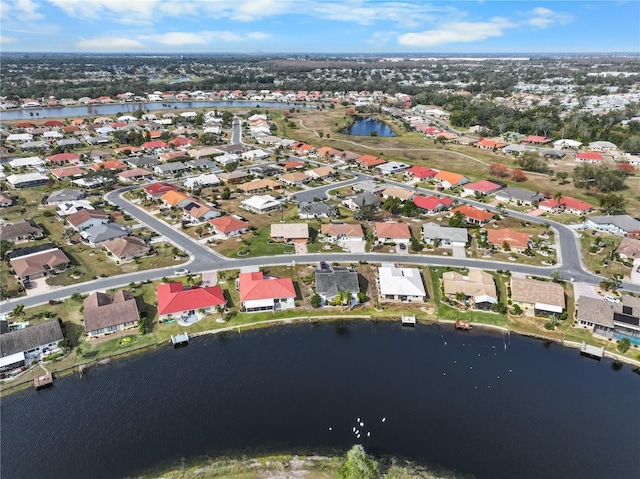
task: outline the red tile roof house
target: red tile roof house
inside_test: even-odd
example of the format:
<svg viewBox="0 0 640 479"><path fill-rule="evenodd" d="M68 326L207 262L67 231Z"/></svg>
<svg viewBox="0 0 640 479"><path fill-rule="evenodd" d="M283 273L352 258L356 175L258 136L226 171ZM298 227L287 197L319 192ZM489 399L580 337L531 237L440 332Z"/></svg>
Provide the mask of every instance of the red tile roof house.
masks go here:
<svg viewBox="0 0 640 479"><path fill-rule="evenodd" d="M185 318L195 315L200 319L205 316L214 312L217 307L223 307L227 304L223 292L220 286L205 287L193 287L185 289L182 283L178 282L171 282L157 285L158 310L159 320L163 321L172 318Z"/></svg>
<svg viewBox="0 0 640 479"><path fill-rule="evenodd" d="M354 161L357 163L363 168L369 169L382 164L386 163L386 161L380 158L370 155L363 155L358 158Z"/></svg>
<svg viewBox="0 0 640 479"><path fill-rule="evenodd" d="M158 152L164 151L168 149L168 145L163 141L159 140L155 141L152 141L143 143L141 146L144 149L149 151Z"/></svg>
<svg viewBox="0 0 640 479"><path fill-rule="evenodd" d="M308 155L314 152L315 152L315 147L311 145L304 143L300 142L292 145L291 148L292 152L293 152L300 155Z"/></svg>
<svg viewBox="0 0 640 479"><path fill-rule="evenodd" d="M388 222L390 223L382 222L375 222L375 233L378 243L403 243L408 244L411 239L411 233L408 225L404 223Z"/></svg>
<svg viewBox="0 0 640 479"><path fill-rule="evenodd" d="M159 198L167 192L177 190L176 186L166 183L160 182L156 182L149 185L144 186L143 188L148 197L155 199Z"/></svg>
<svg viewBox="0 0 640 479"><path fill-rule="evenodd" d="M434 177L438 172L430 168L422 166L416 166L409 167L405 172L415 178L420 179L429 179Z"/></svg>
<svg viewBox="0 0 640 479"><path fill-rule="evenodd" d="M540 145L549 143L553 140L542 136L530 135L521 140L521 144L531 144Z"/></svg>
<svg viewBox="0 0 640 479"><path fill-rule="evenodd" d="M480 139L475 145L476 147L487 150L500 149L506 146L508 146L504 143L488 139Z"/></svg>
<svg viewBox="0 0 640 479"><path fill-rule="evenodd" d="M428 214L433 214L444 209L450 208L453 204L453 200L448 197L439 197L434 195L429 197L419 196L414 197L413 201L416 206L423 211Z"/></svg>
<svg viewBox="0 0 640 479"><path fill-rule="evenodd" d="M468 194L473 195L477 193L484 195L489 195L494 193L501 189L502 186L487 180L482 180L471 184L468 184L463 187L464 192Z"/></svg>
<svg viewBox="0 0 640 479"><path fill-rule="evenodd" d="M57 178L60 179L72 177L81 177L85 175L86 171L78 167L67 167L65 168L58 168L51 170L51 174Z"/></svg>
<svg viewBox="0 0 640 479"><path fill-rule="evenodd" d="M69 162L70 163L79 163L79 155L72 153L60 153L58 154L52 155L45 158L47 162L55 164L60 164Z"/></svg>
<svg viewBox="0 0 640 479"><path fill-rule="evenodd" d="M503 228L499 229L487 229L487 242L499 249L503 249L505 242L509 245L510 249L514 251L521 252L528 248L531 242L531 236L527 233L515 231L509 228Z"/></svg>
<svg viewBox="0 0 640 479"><path fill-rule="evenodd" d="M604 160L601 154L596 152L582 152L576 154L575 159L576 162L587 163L602 163Z"/></svg>
<svg viewBox="0 0 640 479"><path fill-rule="evenodd" d="M452 210L452 213L460 212L465 218L467 222L474 224L483 224L487 222L493 218L493 213L483 210L467 205L462 205Z"/></svg>
<svg viewBox="0 0 640 479"><path fill-rule="evenodd" d="M214 234L221 235L225 238L241 235L247 231L250 225L248 222L238 219L231 215L226 215L208 221Z"/></svg>
<svg viewBox="0 0 640 479"><path fill-rule="evenodd" d="M295 307L295 303L296 291L291 278L278 278L264 277L263 272L252 272L239 274L238 282L241 302L246 312L274 311L278 309L289 309Z"/></svg>
<svg viewBox="0 0 640 479"><path fill-rule="evenodd" d="M539 203L538 207L543 210L553 213L560 213L566 211L576 215L581 215L589 213L595 209L594 205L592 205L584 201L569 197L562 197L560 202L552 198L543 201Z"/></svg>
<svg viewBox="0 0 640 479"><path fill-rule="evenodd" d="M434 177L435 180L439 182L443 188L454 188L462 185L468 183L468 179L462 175L456 173L444 171L439 171Z"/></svg>

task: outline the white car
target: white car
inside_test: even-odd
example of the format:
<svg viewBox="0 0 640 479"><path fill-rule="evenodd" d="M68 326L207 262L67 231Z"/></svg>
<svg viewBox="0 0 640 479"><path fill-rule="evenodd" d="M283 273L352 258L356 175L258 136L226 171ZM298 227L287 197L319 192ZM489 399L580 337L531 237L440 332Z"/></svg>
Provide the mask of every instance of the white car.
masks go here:
<svg viewBox="0 0 640 479"><path fill-rule="evenodd" d="M185 275L189 273L189 270L184 268L182 268L174 270L174 275L178 275L177 276L181 275Z"/></svg>
<svg viewBox="0 0 640 479"><path fill-rule="evenodd" d="M621 301L617 298L611 295L606 295L605 297L604 295L604 300L614 303L620 303Z"/></svg>

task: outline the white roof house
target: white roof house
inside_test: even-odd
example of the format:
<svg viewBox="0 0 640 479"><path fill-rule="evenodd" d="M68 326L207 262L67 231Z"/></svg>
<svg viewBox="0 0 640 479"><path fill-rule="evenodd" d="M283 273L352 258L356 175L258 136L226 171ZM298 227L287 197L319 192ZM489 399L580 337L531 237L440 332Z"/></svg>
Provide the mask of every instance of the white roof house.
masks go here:
<svg viewBox="0 0 640 479"><path fill-rule="evenodd" d="M210 173L212 174L204 174L186 179L183 184L187 188L192 189L198 186L203 187L215 185L219 185L221 182L216 174Z"/></svg>
<svg viewBox="0 0 640 479"><path fill-rule="evenodd" d="M258 213L262 213L276 209L280 206L281 202L277 200L273 197L268 195L260 196L261 195L256 195L241 202L241 206L246 209L253 212Z"/></svg>
<svg viewBox="0 0 640 479"><path fill-rule="evenodd" d="M19 158L12 159L9 163L12 168L31 168L43 165L44 161L40 157L32 156L33 157Z"/></svg>
<svg viewBox="0 0 640 479"><path fill-rule="evenodd" d="M23 142L32 141L34 136L28 133L13 133L15 134L10 134L6 139L6 141L11 142L15 141L18 142Z"/></svg>
<svg viewBox="0 0 640 479"><path fill-rule="evenodd" d="M49 181L48 177L40 173L36 172L37 173L19 174L13 174L7 177L6 181L10 183L13 187L17 188L42 185L45 184Z"/></svg>
<svg viewBox="0 0 640 479"><path fill-rule="evenodd" d="M224 154L224 155L213 157L214 161L218 163L222 166L235 162L238 162L240 157L236 154Z"/></svg>
<svg viewBox="0 0 640 479"><path fill-rule="evenodd" d="M259 160L270 157L270 153L267 152L261 149L255 149L253 150L247 151L242 153L241 155L243 159L254 161Z"/></svg>
<svg viewBox="0 0 640 479"><path fill-rule="evenodd" d="M419 269L415 268L399 268L392 264L387 264L383 263L379 270L379 283L381 296L385 299L408 301L415 301L422 300L427 296Z"/></svg>
<svg viewBox="0 0 640 479"><path fill-rule="evenodd" d="M578 141L570 139L561 139L554 142L553 145L554 148L567 148L576 149L583 145L582 144L582 143Z"/></svg>

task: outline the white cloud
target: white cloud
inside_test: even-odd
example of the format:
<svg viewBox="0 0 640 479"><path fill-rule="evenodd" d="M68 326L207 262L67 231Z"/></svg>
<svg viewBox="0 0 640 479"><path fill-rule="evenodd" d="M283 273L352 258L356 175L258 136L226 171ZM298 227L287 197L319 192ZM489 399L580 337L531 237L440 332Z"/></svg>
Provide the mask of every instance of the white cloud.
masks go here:
<svg viewBox="0 0 640 479"><path fill-rule="evenodd" d="M246 34L247 38L253 39L256 40L263 40L271 37L271 35L267 33L257 31L255 32L250 32Z"/></svg>
<svg viewBox="0 0 640 479"><path fill-rule="evenodd" d="M526 13L529 18L525 22L526 24L535 28L544 29L556 24L563 25L570 23L574 18L570 15L565 13L552 11L552 10L542 7L537 7Z"/></svg>
<svg viewBox="0 0 640 479"><path fill-rule="evenodd" d="M320 2L310 3L307 10L313 12L317 16L336 21L356 23L362 25L368 25L380 21L393 22L408 28L415 28L422 23L434 21L433 12L451 12L456 10L452 7L436 6L421 2L416 3L402 2L365 2L361 0L349 0L349 1L330 3Z"/></svg>
<svg viewBox="0 0 640 479"><path fill-rule="evenodd" d="M375 44L388 43L395 38L398 34L398 32L392 31L388 31L386 32L374 32L371 37L366 42L370 44Z"/></svg>
<svg viewBox="0 0 640 479"><path fill-rule="evenodd" d="M73 44L75 48L92 52L97 51L111 52L132 51L139 51L145 48L145 45L138 41L129 38L117 37L98 37L86 39L82 38Z"/></svg>
<svg viewBox="0 0 640 479"><path fill-rule="evenodd" d="M443 24L435 29L421 32L403 34L398 37L398 43L406 46L423 48L455 43L465 43L481 41L493 37L499 37L503 35L504 30L515 27L514 24L503 18L494 18L486 22L452 22Z"/></svg>
<svg viewBox="0 0 640 479"><path fill-rule="evenodd" d="M6 44L15 43L16 41L16 39L12 37L8 37L4 35L0 35L0 44Z"/></svg>
<svg viewBox="0 0 640 479"><path fill-rule="evenodd" d="M149 41L160 44L173 46L205 44L216 42L242 42L248 39L257 40L261 40L269 37L269 35L261 32L250 32L246 34L241 34L229 31L201 31L199 32L170 32L159 34L145 35L141 35L137 38L144 41Z"/></svg>
<svg viewBox="0 0 640 479"><path fill-rule="evenodd" d="M12 13L15 17L19 18L24 21L30 21L37 20L43 18L43 15L37 12L39 5L35 4L32 0L18 0L12 4Z"/></svg>
<svg viewBox="0 0 640 479"><path fill-rule="evenodd" d="M63 10L69 17L85 20L91 20L114 21L127 24L139 22L148 23L159 17L155 12L158 6L159 0L47 0L52 4Z"/></svg>
<svg viewBox="0 0 640 479"><path fill-rule="evenodd" d="M6 2L2 1L0 1L0 18L4 19L9 17L12 10L12 8L10 4Z"/></svg>

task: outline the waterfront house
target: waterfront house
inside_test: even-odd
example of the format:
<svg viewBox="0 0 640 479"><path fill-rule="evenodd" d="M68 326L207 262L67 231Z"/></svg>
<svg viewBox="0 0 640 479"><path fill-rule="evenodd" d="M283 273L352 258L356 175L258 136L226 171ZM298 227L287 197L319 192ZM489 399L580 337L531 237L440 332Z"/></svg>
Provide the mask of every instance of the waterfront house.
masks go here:
<svg viewBox="0 0 640 479"><path fill-rule="evenodd" d="M164 320L172 318L185 318L195 315L200 318L208 314L212 313L218 308L224 308L226 304L226 300L223 292L220 286L200 287L193 287L185 288L182 283L178 282L161 283L157 287L158 311L159 319Z"/></svg>
<svg viewBox="0 0 640 479"><path fill-rule="evenodd" d="M418 268L399 268L392 264L384 263L378 268L379 276L379 286L381 298L385 300L410 301L422 301L426 299L427 295L420 271Z"/></svg>
<svg viewBox="0 0 640 479"><path fill-rule="evenodd" d="M121 290L112 295L100 292L94 292L83 300L83 309L84 325L85 331L90 338L97 337L136 327L140 318L135 296L129 291Z"/></svg>
<svg viewBox="0 0 640 479"><path fill-rule="evenodd" d="M626 337L635 343L640 343L640 298L624 295L619 303L613 303L603 299L580 296L577 314L578 325L591 329L593 334L607 338L620 340Z"/></svg>
<svg viewBox="0 0 640 479"><path fill-rule="evenodd" d="M40 360L43 356L56 350L59 344L64 338L59 319L56 319L2 334L0 334L0 372L5 372L29 365L34 361Z"/></svg>
<svg viewBox="0 0 640 479"><path fill-rule="evenodd" d="M481 270L470 270L467 274L462 274L454 271L450 271L443 273L443 278L444 296L451 301L459 301L458 296L461 292L464 296L463 304L476 309L487 310L491 309L492 305L498 303L498 297L495 283L491 274Z"/></svg>
<svg viewBox="0 0 640 479"><path fill-rule="evenodd" d="M360 289L358 277L358 273L352 269L341 267L336 267L332 269L318 269L315 273L315 291L321 297L323 304L334 301L339 292L351 292L351 301L355 302L358 298L357 296Z"/></svg>
<svg viewBox="0 0 640 479"><path fill-rule="evenodd" d="M265 277L262 272L246 272L240 274L238 280L238 286L240 295L240 299L246 312L274 311L278 309L289 309L295 307L295 301L296 293L294 285L291 278L285 278Z"/></svg>
<svg viewBox="0 0 640 479"><path fill-rule="evenodd" d="M513 277L512 275L511 280L511 298L514 304L518 304L523 310L532 310L536 316L545 315L560 315L566 308L564 289L562 285L555 282Z"/></svg>

